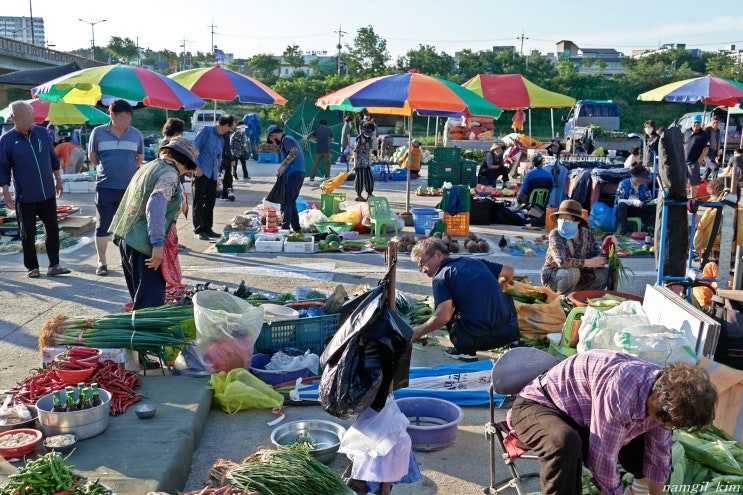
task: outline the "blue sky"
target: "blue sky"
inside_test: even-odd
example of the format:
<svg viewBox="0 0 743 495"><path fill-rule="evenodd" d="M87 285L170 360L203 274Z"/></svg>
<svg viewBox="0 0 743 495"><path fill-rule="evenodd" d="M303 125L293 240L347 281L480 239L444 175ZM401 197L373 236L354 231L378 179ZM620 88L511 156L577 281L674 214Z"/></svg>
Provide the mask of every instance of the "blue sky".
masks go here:
<svg viewBox="0 0 743 495"><path fill-rule="evenodd" d="M2 15L29 17L29 3L35 17L44 17L47 41L61 50L89 47L91 36L90 22L106 20L94 26L96 45L106 45L111 36L132 37L142 48L161 49L166 48L179 53L184 39L188 51L210 51L213 25L215 45L241 59L260 53L280 54L289 45L298 44L301 50L336 52L339 28L346 32L342 44L351 44L358 29L371 25L379 36L385 39L393 59L423 44L451 54L460 49L485 50L495 45L509 45L521 50L523 33L523 53L538 49L543 53L554 52L556 42L567 38L582 47L615 48L628 56L633 49L653 48L665 43L680 43L710 51L732 44L743 50L743 13L738 13L731 2L708 4L690 0L675 1L670 12L667 2L645 1L605 2L577 0L523 0L519 2L465 2L434 0L319 1L293 0L183 0L177 1L109 0L62 2L58 0L3 1ZM725 8L707 9L706 4ZM731 15L716 14L715 9Z"/></svg>

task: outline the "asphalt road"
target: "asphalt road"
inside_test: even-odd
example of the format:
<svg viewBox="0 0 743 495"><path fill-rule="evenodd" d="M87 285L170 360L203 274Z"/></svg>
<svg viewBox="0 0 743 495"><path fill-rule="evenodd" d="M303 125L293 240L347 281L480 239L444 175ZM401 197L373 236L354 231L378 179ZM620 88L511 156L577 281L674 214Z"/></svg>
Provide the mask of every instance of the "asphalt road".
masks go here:
<svg viewBox="0 0 743 495"><path fill-rule="evenodd" d="M115 247L109 244L108 259L109 277L95 276L96 260L95 250L92 243L61 255L61 263L74 271L70 276L51 278L43 275L37 279L27 279L20 254L0 255L0 300L4 302L0 321L0 389L9 388L40 363L37 341L39 329L54 314L96 315L120 311L129 299ZM194 238L190 221L182 218L177 223L180 240L187 248L180 255L184 283L191 285L206 281L234 287L242 280L259 291L293 292L298 285L330 290L341 284L349 291L360 284L375 285L385 272L384 257L381 253L292 255L264 253L233 255L214 253L211 244ZM416 454L425 480L413 485L396 487L396 493L421 495L439 493L476 494L489 484L490 472L484 426L488 419L488 407L467 407L454 445L435 452ZM185 489L194 490L203 487L209 468L220 458L237 461L256 451L259 446L270 446L268 422L275 418L269 411L244 411L232 416L213 408L198 447L194 452L191 473ZM236 202L216 202L215 227L229 223L232 217L259 204L274 182L276 165L251 162L249 166L252 181L235 181ZM404 252L399 254L396 286L408 295L422 297L431 294L430 282ZM623 291L642 295L645 285L655 282L654 260L650 259L628 259L625 264L635 273ZM513 266L516 272L538 283L542 257L511 257L497 249L488 258ZM449 344L442 332L434 340L442 344L414 349L412 366L431 366L452 361L442 351ZM472 231L486 238L494 248L501 236L532 238L545 233L509 226L471 226ZM404 211L406 202L405 183L378 181L374 193L389 199L393 211ZM82 215L95 216L94 194L64 194L58 203L80 206ZM332 419L317 406L287 407L287 420L313 418ZM320 201L319 183L306 181L301 196L310 203ZM418 197L411 194L411 207L432 207L438 198ZM340 455L331 466L341 472L349 462ZM337 191L354 197L353 184L347 183ZM497 460L497 478L506 477L503 463ZM411 188L426 184L424 174ZM532 491L539 489L535 480L526 486ZM194 378L193 387L204 386L204 381ZM46 266L46 255L39 254L41 267ZM481 360L496 356L489 353L480 353ZM346 168L335 164L333 175ZM499 409L496 413L499 417L506 413Z"/></svg>

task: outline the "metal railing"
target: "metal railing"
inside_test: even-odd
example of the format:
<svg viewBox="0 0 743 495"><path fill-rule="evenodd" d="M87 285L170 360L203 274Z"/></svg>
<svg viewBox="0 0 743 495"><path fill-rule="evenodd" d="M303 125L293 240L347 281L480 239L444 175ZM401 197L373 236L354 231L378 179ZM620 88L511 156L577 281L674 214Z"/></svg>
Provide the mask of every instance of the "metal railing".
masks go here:
<svg viewBox="0 0 743 495"><path fill-rule="evenodd" d="M50 49L45 47L32 44L4 37L0 37L0 53L4 53L17 58L26 59L34 59L46 62L60 62L65 63L76 62L80 67L85 68L105 65L105 63L85 57ZM53 63L50 65L62 65Z"/></svg>

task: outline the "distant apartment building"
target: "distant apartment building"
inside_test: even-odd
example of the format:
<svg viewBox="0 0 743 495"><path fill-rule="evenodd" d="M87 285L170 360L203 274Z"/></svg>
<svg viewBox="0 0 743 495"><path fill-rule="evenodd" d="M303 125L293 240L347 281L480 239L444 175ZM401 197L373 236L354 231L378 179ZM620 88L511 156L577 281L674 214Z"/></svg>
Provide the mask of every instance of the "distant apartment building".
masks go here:
<svg viewBox="0 0 743 495"><path fill-rule="evenodd" d="M46 41L44 29L44 19L40 18L0 16L0 36L24 42L41 46L46 46Z"/></svg>
<svg viewBox="0 0 743 495"><path fill-rule="evenodd" d="M317 60L317 67L326 67L331 69L336 67L335 59L329 55L327 51L311 51L305 53L303 56L303 62L302 66L295 68L288 64L283 57L277 57L280 63L277 75L280 77L291 77L296 70L303 71L306 76L311 77L316 70L312 67L316 65L311 61Z"/></svg>
<svg viewBox="0 0 743 495"><path fill-rule="evenodd" d="M701 55L702 51L697 48L686 48L686 45L682 43L665 43L656 48L652 49L633 50L631 54L631 58L644 58L651 55L662 53L669 50L680 49L688 51L692 56L697 57Z"/></svg>
<svg viewBox="0 0 743 495"><path fill-rule="evenodd" d="M624 54L612 48L581 48L571 41L567 40L561 40L556 45L556 53L558 60L569 60L575 64L580 74L591 74L607 76L612 76L625 73L625 69L622 63L622 59L627 58Z"/></svg>

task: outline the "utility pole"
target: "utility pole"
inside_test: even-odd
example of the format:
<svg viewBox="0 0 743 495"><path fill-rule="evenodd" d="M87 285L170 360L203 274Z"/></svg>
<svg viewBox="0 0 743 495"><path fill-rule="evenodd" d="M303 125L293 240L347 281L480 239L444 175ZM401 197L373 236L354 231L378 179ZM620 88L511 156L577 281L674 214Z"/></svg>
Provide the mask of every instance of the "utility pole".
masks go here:
<svg viewBox="0 0 743 495"><path fill-rule="evenodd" d="M337 66L337 73L339 77L341 74L341 62L342 36L349 33L342 30L341 26L339 24L339 28L338 31L333 31L338 34L338 42L337 47L338 51Z"/></svg>
<svg viewBox="0 0 743 495"><path fill-rule="evenodd" d="M35 45L34 25L33 19L32 4L32 0L29 0L30 19L31 29L31 43Z"/></svg>
<svg viewBox="0 0 743 495"><path fill-rule="evenodd" d="M212 23L208 26L211 28L211 38L212 54L214 57L215 53L214 36L215 32L216 24L215 26L212 19Z"/></svg>
<svg viewBox="0 0 743 495"><path fill-rule="evenodd" d="M187 42L191 42L191 40L188 40L184 37L180 46L182 49L182 57L183 57L181 70L185 70L187 69L186 60L186 44Z"/></svg>
<svg viewBox="0 0 743 495"><path fill-rule="evenodd" d="M522 28L522 34L521 36L516 38L518 41L519 39L521 40L521 44L520 51L521 56L523 56L523 44L525 39L529 39L529 38L524 36L524 31Z"/></svg>

